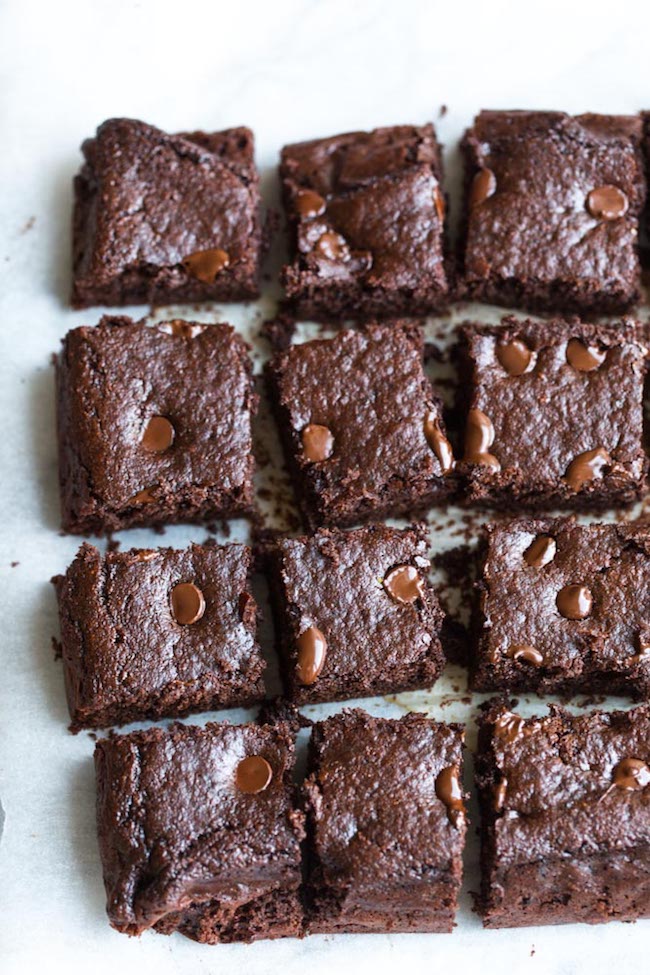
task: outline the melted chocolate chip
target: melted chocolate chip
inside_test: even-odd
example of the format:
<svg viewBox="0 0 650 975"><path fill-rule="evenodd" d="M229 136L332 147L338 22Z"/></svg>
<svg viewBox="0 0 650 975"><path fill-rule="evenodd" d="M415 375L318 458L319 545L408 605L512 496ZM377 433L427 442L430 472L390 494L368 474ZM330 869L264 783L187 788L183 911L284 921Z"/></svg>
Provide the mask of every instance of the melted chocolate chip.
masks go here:
<svg viewBox="0 0 650 975"><path fill-rule="evenodd" d="M203 617L206 608L205 601L202 591L195 585L191 583L179 583L172 588L171 595L171 606L173 615L177 623L181 625L187 625L195 623Z"/></svg>
<svg viewBox="0 0 650 975"><path fill-rule="evenodd" d="M178 319L158 324L156 328L160 331L178 338L190 339L194 338L205 330L206 326L198 323L189 322Z"/></svg>
<svg viewBox="0 0 650 975"><path fill-rule="evenodd" d="M444 221L446 208L445 199L440 187L436 185L433 191L433 198L438 218L442 224Z"/></svg>
<svg viewBox="0 0 650 975"><path fill-rule="evenodd" d="M326 426L317 424L309 424L302 429L301 437L304 457L308 462L321 462L328 459L331 455L333 451L334 439L332 433Z"/></svg>
<svg viewBox="0 0 650 975"><path fill-rule="evenodd" d="M403 604L411 604L424 597L424 583L417 569L411 565L401 565L391 570L385 578L383 584L386 591L397 602Z"/></svg>
<svg viewBox="0 0 650 975"><path fill-rule="evenodd" d="M506 711L495 720L494 725L494 733L496 737L509 743L513 743L523 737L526 733L525 720L521 717L511 712Z"/></svg>
<svg viewBox="0 0 650 975"><path fill-rule="evenodd" d="M345 239L335 232L328 231L321 235L315 246L316 253L330 261L347 261L351 255Z"/></svg>
<svg viewBox="0 0 650 975"><path fill-rule="evenodd" d="M160 416L153 416L149 420L142 437L141 443L144 449L150 452L161 453L168 449L173 444L175 437L175 430L173 425L166 417Z"/></svg>
<svg viewBox="0 0 650 975"><path fill-rule="evenodd" d="M622 790L635 791L642 790L650 784L650 768L647 763L635 758L625 758L618 763L613 770L612 775L614 786Z"/></svg>
<svg viewBox="0 0 650 975"><path fill-rule="evenodd" d="M591 613L593 604L593 600L591 592L585 585L573 584L564 587L557 595L556 600L557 607L562 616L568 619L575 620L582 620L588 617Z"/></svg>
<svg viewBox="0 0 650 975"><path fill-rule="evenodd" d="M495 785L493 800L493 808L495 812L500 812L504 805L507 791L508 781L506 776L502 776L501 780Z"/></svg>
<svg viewBox="0 0 650 975"><path fill-rule="evenodd" d="M488 416L479 409L470 409L468 414L465 437L465 448L464 461L491 467L498 471L501 467L500 463L496 457L488 452L488 448L493 444L495 436L494 426Z"/></svg>
<svg viewBox="0 0 650 975"><path fill-rule="evenodd" d="M536 568L540 568L551 562L555 558L556 550L556 542L554 538L544 535L538 535L524 553L524 559L529 566Z"/></svg>
<svg viewBox="0 0 650 975"><path fill-rule="evenodd" d="M131 497L127 502L127 506L137 506L154 502L156 499L154 492L156 486L143 489Z"/></svg>
<svg viewBox="0 0 650 975"><path fill-rule="evenodd" d="M155 550L149 550L143 549L135 552L135 557L136 561L141 562L147 562L151 561L159 556L159 552Z"/></svg>
<svg viewBox="0 0 650 975"><path fill-rule="evenodd" d="M511 342L497 344L496 351L496 356L503 369L510 375L514 377L522 375L529 369L533 355L532 350L522 341L514 338Z"/></svg>
<svg viewBox="0 0 650 975"><path fill-rule="evenodd" d="M270 764L262 756L255 755L244 758L238 765L235 774L235 781L238 790L246 794L257 794L267 789L272 780L273 774Z"/></svg>
<svg viewBox="0 0 650 975"><path fill-rule="evenodd" d="M572 490L577 491L592 480L602 477L604 468L611 464L611 458L608 452L601 446L593 450L586 451L574 458L567 470L564 479Z"/></svg>
<svg viewBox="0 0 650 975"><path fill-rule="evenodd" d="M603 185L592 190L587 196L587 207L591 215L597 219L609 221L618 219L626 214L629 204L627 196L621 189L613 185Z"/></svg>
<svg viewBox="0 0 650 975"><path fill-rule="evenodd" d="M638 634L637 640L638 652L629 658L627 662L631 666L635 666L642 663L650 662L650 634L643 632Z"/></svg>
<svg viewBox="0 0 650 975"><path fill-rule="evenodd" d="M435 791L438 798L447 808L448 819L454 827L458 827L465 813L462 790L459 780L459 771L458 766L452 765L441 770L435 781Z"/></svg>
<svg viewBox="0 0 650 975"><path fill-rule="evenodd" d="M443 432L438 418L433 412L429 412L426 416L424 422L424 432L427 442L439 461L444 475L454 469L455 463L453 452L450 442Z"/></svg>
<svg viewBox="0 0 650 975"><path fill-rule="evenodd" d="M327 642L321 631L316 626L311 626L300 634L297 640L297 652L298 650L296 673L299 683L305 686L315 683L323 668L325 662L327 650Z"/></svg>
<svg viewBox="0 0 650 975"><path fill-rule="evenodd" d="M229 253L219 248L215 248L196 252L183 259L183 265L192 276L205 283L209 284L213 283L220 272L229 266L230 262Z"/></svg>
<svg viewBox="0 0 650 975"><path fill-rule="evenodd" d="M326 202L323 197L314 191L306 189L298 192L295 201L296 211L304 218L314 218L323 214L326 208Z"/></svg>
<svg viewBox="0 0 650 975"><path fill-rule="evenodd" d="M602 364L606 357L607 353L596 346L590 345L585 345L580 339L572 339L567 343L566 356L567 361L576 371L587 372L597 369Z"/></svg>
<svg viewBox="0 0 650 975"><path fill-rule="evenodd" d="M495 193L497 185L496 177L493 171L488 168L484 168L477 172L473 180L470 195L469 201L470 209L480 205Z"/></svg>
<svg viewBox="0 0 650 975"><path fill-rule="evenodd" d="M521 644L509 646L507 652L507 656L516 661L522 660L535 666L541 666L544 661L543 654L531 645Z"/></svg>

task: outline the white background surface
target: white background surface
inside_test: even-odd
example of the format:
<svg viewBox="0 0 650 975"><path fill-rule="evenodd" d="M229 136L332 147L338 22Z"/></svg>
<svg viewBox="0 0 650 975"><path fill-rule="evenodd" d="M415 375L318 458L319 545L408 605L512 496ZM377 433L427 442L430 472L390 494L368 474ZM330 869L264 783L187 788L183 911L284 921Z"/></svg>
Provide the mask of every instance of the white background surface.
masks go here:
<svg viewBox="0 0 650 975"><path fill-rule="evenodd" d="M507 0L454 3L285 0L246 3L110 0L0 0L0 622L0 793L7 817L0 849L0 972L4 975L38 972L227 973L394 971L562 973L648 970L650 924L484 932L464 896L459 926L452 936L346 936L215 948L149 934L131 941L108 928L94 832L92 742L87 735L69 736L60 667L52 661L50 637L57 632L56 607L48 578L67 567L79 541L59 536L51 356L69 327L98 320L96 310L76 314L68 310L70 182L80 160L78 146L106 116L136 116L169 130L250 125L256 133L258 159L270 200L277 152L288 141L383 124L435 120L443 102L450 110L437 126L453 170L455 140L480 107L535 107L624 112L650 107L650 14L647 3L548 2L543 5ZM206 309L206 320L226 317L242 328L254 323L254 309ZM205 538L205 529L175 528L163 540L176 545ZM437 717L452 718L466 711L438 708L440 690L418 701ZM122 545L152 543L149 532L129 532Z"/></svg>

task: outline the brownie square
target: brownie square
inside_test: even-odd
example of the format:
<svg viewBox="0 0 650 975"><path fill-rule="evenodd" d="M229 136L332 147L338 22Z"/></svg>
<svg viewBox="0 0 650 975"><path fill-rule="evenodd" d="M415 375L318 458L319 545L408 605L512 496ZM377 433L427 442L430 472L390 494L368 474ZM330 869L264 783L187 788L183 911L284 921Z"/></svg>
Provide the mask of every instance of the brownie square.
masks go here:
<svg viewBox="0 0 650 975"><path fill-rule="evenodd" d="M72 730L99 728L139 720L184 715L191 712L250 705L264 698L263 672L265 665L256 637L257 606L250 590L251 550L241 545L193 545L185 550L166 549L107 552L105 556L85 542L64 576L55 577L61 625L61 650Z"/></svg>
<svg viewBox="0 0 650 975"><path fill-rule="evenodd" d="M617 694L650 699L650 526L641 522L581 526L572 519L530 519L486 526L482 568L478 585L480 597L475 607L471 683L473 689L553 693Z"/></svg>
<svg viewBox="0 0 650 975"><path fill-rule="evenodd" d="M123 318L103 317L98 326L76 328L67 334L57 364L59 459L63 528L70 533L102 533L138 525L199 520L209 517L232 517L251 512L253 503L251 418L257 407L247 346L228 324L206 325L175 320L150 326Z"/></svg>
<svg viewBox="0 0 650 975"><path fill-rule="evenodd" d="M592 924L612 920L632 920L650 915L650 708L644 706L629 711L595 712L573 716L559 707L551 707L549 716L525 720L497 702L481 717L476 775L481 813L481 892L477 905L485 927L494 928L584 922Z"/></svg>
<svg viewBox="0 0 650 975"><path fill-rule="evenodd" d="M466 290L477 300L533 309L601 313L625 311L640 299L640 274L638 254L639 220L647 192L641 149L642 125L639 116L609 116L589 114L573 117L561 112L482 111L466 134L462 146L466 166L465 229L460 247Z"/></svg>
<svg viewBox="0 0 650 975"><path fill-rule="evenodd" d="M301 878L300 842L303 837L303 815L295 807L292 780L294 742L288 726L229 725L212 723L203 727L175 725L168 730L156 728L100 740L95 747L98 834L110 924L121 932L135 936L152 927L163 935L177 931L198 942L211 944L301 935L304 914L299 894Z"/></svg>
<svg viewBox="0 0 650 975"><path fill-rule="evenodd" d="M333 338L308 341L278 353L267 367L271 396L298 500L306 524L311 528L323 525L347 525L370 518L376 519L422 510L439 501L447 500L454 489L453 459L442 416L442 404L425 375L422 360L423 343L421 330L402 324L374 324L361 331L345 330Z"/></svg>
<svg viewBox="0 0 650 975"><path fill-rule="evenodd" d="M424 314L447 305L449 288L444 258L444 221L446 205L441 187L442 171L441 153L432 124L419 127L405 125L352 133L287 146L282 150L280 172L291 243L291 263L283 269L282 281L296 313L310 319L379 317L406 314Z"/></svg>
<svg viewBox="0 0 650 975"><path fill-rule="evenodd" d="M85 161L74 182L72 306L191 302L204 300L237 301L257 297L262 247L259 182L254 163L253 133L242 127L215 133L194 132L169 135L150 125L132 119L112 119L102 123L94 137L81 145Z"/></svg>
<svg viewBox="0 0 650 975"><path fill-rule="evenodd" d="M304 786L307 818L307 882L308 926L311 932L450 932L453 926L462 872L462 854L466 830L462 785L463 726L440 724L419 714L408 714L399 720L374 718L360 710L346 711L314 726L310 747L309 776Z"/></svg>
<svg viewBox="0 0 650 975"><path fill-rule="evenodd" d="M400 692L412 688L433 686L445 664L440 638L444 614L428 580L427 535L425 525L398 530L380 524L350 531L320 529L314 536L277 540L271 576L271 586L285 692L291 701L300 704Z"/></svg>
<svg viewBox="0 0 650 975"><path fill-rule="evenodd" d="M639 326L627 320L609 326L587 324L577 320L536 322L506 318L500 326L469 325L460 330L460 383L468 410L463 463L458 467L466 478L466 497L469 503L495 505L510 509L562 507L594 510L632 503L645 493L647 462L644 447L643 398L648 352Z"/></svg>

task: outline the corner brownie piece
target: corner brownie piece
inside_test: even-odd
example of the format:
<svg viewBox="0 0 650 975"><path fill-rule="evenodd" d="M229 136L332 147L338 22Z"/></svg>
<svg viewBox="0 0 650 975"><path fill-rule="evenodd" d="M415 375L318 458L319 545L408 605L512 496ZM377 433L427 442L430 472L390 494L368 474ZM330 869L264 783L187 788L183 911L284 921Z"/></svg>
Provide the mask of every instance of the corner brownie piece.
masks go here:
<svg viewBox="0 0 650 975"><path fill-rule="evenodd" d="M84 165L74 181L72 306L189 302L204 300L237 301L257 297L262 247L259 182L254 163L253 133L242 127L215 133L194 132L170 135L138 120L113 118L100 125L95 138L83 142Z"/></svg>
<svg viewBox="0 0 650 975"><path fill-rule="evenodd" d="M498 505L509 509L563 507L594 510L632 503L645 493L647 460L644 449L643 396L648 354L640 326L625 320L614 325L591 325L576 320L543 322L521 321L511 317L498 326L468 325L460 330L461 385L468 409L464 459L458 468L466 477L466 497L469 503Z"/></svg>
<svg viewBox="0 0 650 975"><path fill-rule="evenodd" d="M314 725L309 754L309 776L304 786L307 817L307 883L308 925L310 932L450 932L453 926L462 872L462 857L466 828L462 783L463 726L440 724L413 712L398 720L374 718L360 710L346 711Z"/></svg>
<svg viewBox="0 0 650 975"><path fill-rule="evenodd" d="M64 530L75 533L102 533L138 525L199 520L209 517L233 517L253 510L251 420L257 404L247 346L228 324L206 325L175 320L150 326L124 318L103 317L98 326L76 328L67 334L57 364L59 466Z"/></svg>
<svg viewBox="0 0 650 975"><path fill-rule="evenodd" d="M330 339L312 340L278 353L267 366L270 392L300 508L308 526L333 525L342 526L370 518L375 519L423 510L436 502L447 500L455 487L453 458L442 417L442 404L425 375L422 362L423 340L419 328L400 323L368 326L363 331L347 330Z"/></svg>
<svg viewBox="0 0 650 975"><path fill-rule="evenodd" d="M642 522L580 526L572 519L529 519L486 526L483 564L478 588L481 597L474 613L471 686L476 690L532 691L550 693L620 694L650 699L650 527Z"/></svg>
<svg viewBox="0 0 650 975"><path fill-rule="evenodd" d="M290 700L299 704L397 692L413 688L433 686L446 662L439 637L444 615L428 579L427 534L423 524L399 531L379 524L351 531L321 530L312 536L277 540L270 579L285 691Z"/></svg>
<svg viewBox="0 0 650 975"><path fill-rule="evenodd" d="M583 922L592 924L612 920L632 920L650 915L650 710L646 705L630 711L596 712L574 716L558 707L551 707L549 717L525 720L495 702L481 718L476 773L482 821L482 886L477 908L487 928Z"/></svg>
<svg viewBox="0 0 650 975"><path fill-rule="evenodd" d="M156 728L100 740L95 747L98 834L110 924L121 932L135 936L152 927L164 935L177 931L198 942L211 944L301 935L303 912L299 891L301 880L300 842L303 838L303 815L295 807L292 780L295 742L287 724L234 726L212 723L203 727L175 725L168 730Z"/></svg>
<svg viewBox="0 0 650 975"><path fill-rule="evenodd" d="M642 124L639 116L610 116L589 114L573 117L561 112L482 111L465 137L462 146L466 163L465 231L461 245L461 261L466 289L477 300L533 309L603 313L624 311L640 299L640 272L638 254L639 220L647 192L641 148Z"/></svg>
<svg viewBox="0 0 650 975"><path fill-rule="evenodd" d="M282 150L280 171L291 238L292 262L283 269L282 282L297 314L311 319L425 314L448 303L448 283L444 260L444 229L445 201L440 184L442 176L441 153L432 124L419 127L405 125L352 133L287 146Z"/></svg>
<svg viewBox="0 0 650 975"><path fill-rule="evenodd" d="M72 730L99 728L138 720L185 715L190 712L249 705L264 698L262 675L265 664L255 636L257 609L249 583L253 553L243 545L193 545L185 550L164 549L101 553L85 542L64 576L55 577L61 625L61 650Z"/></svg>

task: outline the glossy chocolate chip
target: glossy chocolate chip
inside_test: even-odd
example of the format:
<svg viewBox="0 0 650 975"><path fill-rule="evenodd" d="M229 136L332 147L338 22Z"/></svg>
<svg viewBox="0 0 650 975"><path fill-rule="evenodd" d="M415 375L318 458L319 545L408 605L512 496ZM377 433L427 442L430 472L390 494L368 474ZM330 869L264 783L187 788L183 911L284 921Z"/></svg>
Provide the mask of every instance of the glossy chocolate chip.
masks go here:
<svg viewBox="0 0 650 975"><path fill-rule="evenodd" d="M297 640L297 658L296 675L300 684L307 686L315 683L323 668L325 662L327 650L327 642L321 631L316 626L311 626L300 634Z"/></svg>
<svg viewBox="0 0 650 975"><path fill-rule="evenodd" d="M550 536L544 535L538 535L524 553L524 559L529 566L536 568L540 568L552 562L555 557L556 551L556 540Z"/></svg>
<svg viewBox="0 0 650 975"><path fill-rule="evenodd" d="M443 223L445 218L446 206L445 199L440 187L436 185L433 191L433 199L439 221Z"/></svg>
<svg viewBox="0 0 650 975"><path fill-rule="evenodd" d="M424 433L428 444L436 456L441 466L444 475L454 469L455 463L453 452L450 442L443 432L438 418L435 413L429 412L426 416L424 422Z"/></svg>
<svg viewBox="0 0 650 975"><path fill-rule="evenodd" d="M635 758L625 758L618 763L613 770L612 777L614 786L622 790L635 791L642 790L650 784L650 768L646 762Z"/></svg>
<svg viewBox="0 0 650 975"><path fill-rule="evenodd" d="M192 339L205 331L206 325L177 319L167 322L162 322L156 326L157 330L173 336L177 338Z"/></svg>
<svg viewBox="0 0 650 975"><path fill-rule="evenodd" d="M508 781L506 776L502 776L500 780L496 785L494 789L493 804L494 811L497 812L501 811L505 802L507 790Z"/></svg>
<svg viewBox="0 0 650 975"><path fill-rule="evenodd" d="M446 806L448 819L457 828L464 815L464 806L462 790L459 779L459 766L452 765L441 770L435 779L435 790L437 798Z"/></svg>
<svg viewBox="0 0 650 975"><path fill-rule="evenodd" d="M479 409L471 409L468 414L465 437L465 449L464 460L467 462L491 467L497 471L501 469L500 463L494 455L488 452L488 448L492 446L495 436L494 426L488 416Z"/></svg>
<svg viewBox="0 0 650 975"><path fill-rule="evenodd" d="M512 341L497 344L496 351L496 355L499 362L505 371L511 376L516 377L522 375L529 369L533 356L532 350L522 341L518 339L513 339Z"/></svg>
<svg viewBox="0 0 650 975"><path fill-rule="evenodd" d="M602 447L580 453L572 462L567 469L564 479L572 490L577 491L591 481L602 477L604 468L611 464L611 458L608 452Z"/></svg>
<svg viewBox="0 0 650 975"><path fill-rule="evenodd" d="M418 570L413 565L400 565L391 570L384 579L383 585L388 594L397 602L403 604L411 604L424 597L424 583Z"/></svg>
<svg viewBox="0 0 650 975"><path fill-rule="evenodd" d="M155 486L143 489L132 496L127 502L127 506L138 506L154 502L156 499L154 492L155 490Z"/></svg>
<svg viewBox="0 0 650 975"><path fill-rule="evenodd" d="M246 794L257 794L267 789L272 780L273 774L271 766L261 755L251 755L240 761L236 769L235 779L238 790Z"/></svg>
<svg viewBox="0 0 650 975"><path fill-rule="evenodd" d="M582 620L588 617L591 613L593 604L593 600L591 592L587 586L576 584L571 584L561 589L556 598L556 604L561 615L568 619L575 620Z"/></svg>
<svg viewBox="0 0 650 975"><path fill-rule="evenodd" d="M161 453L165 451L173 444L175 437L175 430L170 420L163 416L152 416L148 422L142 437L141 443L144 449L150 452L157 453Z"/></svg>
<svg viewBox="0 0 650 975"><path fill-rule="evenodd" d="M321 195L312 190L305 189L298 192L295 201L296 211L304 218L314 218L323 214L326 208L326 201Z"/></svg>
<svg viewBox="0 0 650 975"><path fill-rule="evenodd" d="M205 611L205 601L202 591L192 583L179 583L172 588L171 595L171 603L172 611L175 621L181 625L191 625L201 619Z"/></svg>
<svg viewBox="0 0 650 975"><path fill-rule="evenodd" d="M149 550L143 549L137 551L134 555L136 561L141 562L148 562L153 560L159 557L160 553L155 550Z"/></svg>
<svg viewBox="0 0 650 975"><path fill-rule="evenodd" d="M302 431L301 435L303 455L306 460L313 463L321 462L329 458L333 452L334 438L328 427L318 424L308 424Z"/></svg>
<svg viewBox="0 0 650 975"><path fill-rule="evenodd" d="M507 651L507 656L516 661L523 661L538 667L542 665L544 661L543 654L531 645L523 644L517 644L509 647Z"/></svg>
<svg viewBox="0 0 650 975"><path fill-rule="evenodd" d="M494 721L494 733L496 737L510 743L517 741L525 735L525 722L523 718L507 710Z"/></svg>
<svg viewBox="0 0 650 975"><path fill-rule="evenodd" d="M572 339L567 343L566 356L567 361L576 371L587 372L597 369L602 364L606 357L606 351L602 351L599 347L591 345L587 345L579 339Z"/></svg>
<svg viewBox="0 0 650 975"><path fill-rule="evenodd" d="M182 262L187 271L194 277L203 282L209 284L213 283L220 272L229 266L230 262L229 253L219 248L215 248L196 252L186 257Z"/></svg>
<svg viewBox="0 0 650 975"><path fill-rule="evenodd" d="M485 168L477 172L472 183L469 202L470 208L479 206L495 193L497 185L496 177L492 170Z"/></svg>
<svg viewBox="0 0 650 975"><path fill-rule="evenodd" d="M592 190L587 196L587 207L592 216L598 219L609 221L618 219L626 214L629 204L627 196L619 187L612 185L603 185Z"/></svg>
<svg viewBox="0 0 650 975"><path fill-rule="evenodd" d="M330 261L345 261L349 259L350 255L349 249L344 238L334 232L328 231L321 235L315 246L316 253Z"/></svg>

